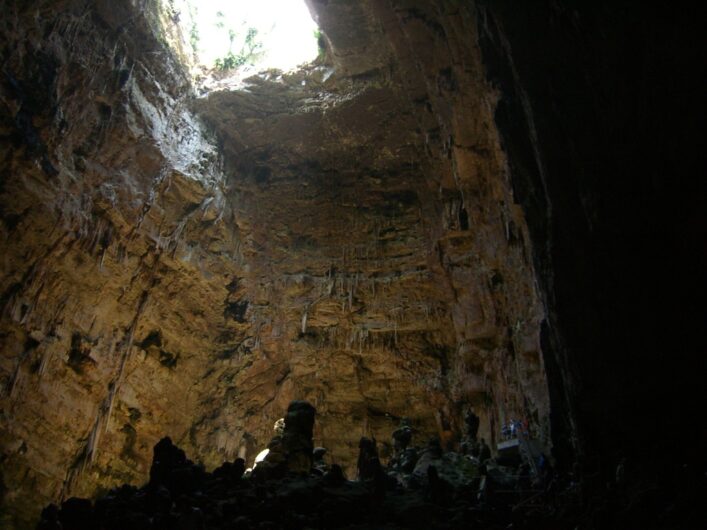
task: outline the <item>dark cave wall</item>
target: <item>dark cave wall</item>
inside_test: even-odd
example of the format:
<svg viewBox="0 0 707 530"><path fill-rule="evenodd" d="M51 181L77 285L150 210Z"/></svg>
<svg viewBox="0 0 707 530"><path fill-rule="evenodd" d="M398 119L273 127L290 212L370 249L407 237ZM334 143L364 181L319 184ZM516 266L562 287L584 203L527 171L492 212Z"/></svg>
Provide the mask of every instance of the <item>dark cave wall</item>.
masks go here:
<svg viewBox="0 0 707 530"><path fill-rule="evenodd" d="M704 99L697 80L704 76L705 53L696 11L693 4L658 8L635 2L554 2L530 3L484 0L478 2L479 36L488 78L502 93L495 116L508 157L515 194L525 209L535 251L535 262L548 311L543 343L552 401L553 438L560 461L569 464L575 452L583 456L587 466L610 472L622 453L640 461L670 456L676 432L684 432L694 412L692 393L699 387L700 350L696 339L703 320L701 277L705 268L704 180L700 176L700 116L704 116ZM679 441L689 452L697 447L689 440ZM696 441L705 429L698 426Z"/></svg>
<svg viewBox="0 0 707 530"><path fill-rule="evenodd" d="M90 495L124 481L142 481L149 471L152 447L165 433L193 448L201 415L193 414L203 400L197 388L212 389L210 382L198 384L215 363L218 378L224 346L216 337L237 335L241 324L224 312L231 282L241 271L233 258L238 242L216 149L201 125L182 104L191 90L178 62L154 33L160 25L154 2L0 2L0 183L0 504L0 528L29 527L43 504L73 495ZM212 444L215 459L223 462L220 445Z"/></svg>

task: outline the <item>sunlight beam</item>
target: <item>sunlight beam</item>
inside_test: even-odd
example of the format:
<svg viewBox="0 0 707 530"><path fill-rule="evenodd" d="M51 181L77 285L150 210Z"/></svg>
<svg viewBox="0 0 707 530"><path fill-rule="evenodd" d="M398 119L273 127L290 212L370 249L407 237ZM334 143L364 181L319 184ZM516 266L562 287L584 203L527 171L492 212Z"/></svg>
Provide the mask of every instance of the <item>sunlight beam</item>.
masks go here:
<svg viewBox="0 0 707 530"><path fill-rule="evenodd" d="M210 69L218 66L221 70L248 66L260 70L276 68L286 71L294 69L301 64L313 61L319 53L317 38L318 29L303 0L171 0L171 4L188 46L197 64Z"/></svg>

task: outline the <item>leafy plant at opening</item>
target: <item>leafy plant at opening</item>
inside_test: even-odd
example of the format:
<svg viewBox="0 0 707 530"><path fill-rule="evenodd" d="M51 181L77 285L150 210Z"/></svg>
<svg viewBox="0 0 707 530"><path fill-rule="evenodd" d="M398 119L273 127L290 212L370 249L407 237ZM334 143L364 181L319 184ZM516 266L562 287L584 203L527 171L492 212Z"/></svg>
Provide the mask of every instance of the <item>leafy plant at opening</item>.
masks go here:
<svg viewBox="0 0 707 530"><path fill-rule="evenodd" d="M215 68L222 71L226 71L236 69L244 65L249 64L254 65L261 55L263 47L263 43L257 39L258 31L255 27L250 27L247 31L244 41L238 53L233 52L234 43L237 39L238 35L234 30L229 28L228 32L229 36L229 48L227 53L222 57L215 60ZM223 16L220 11L217 15L221 14L220 20Z"/></svg>
<svg viewBox="0 0 707 530"><path fill-rule="evenodd" d="M223 29L225 26L225 16L223 12L219 10L216 14L217 20L215 24L215 26L219 29Z"/></svg>
<svg viewBox="0 0 707 530"><path fill-rule="evenodd" d="M197 8L190 4L188 5L191 24L189 30L189 40L195 59L199 52L199 45L200 37L198 27L196 21Z"/></svg>
<svg viewBox="0 0 707 530"><path fill-rule="evenodd" d="M199 35L197 25L193 22L190 29L189 41L192 48L194 54L198 54L199 48Z"/></svg>
<svg viewBox="0 0 707 530"><path fill-rule="evenodd" d="M320 29L316 29L313 31L313 35L317 42L318 48L318 59L323 59L325 55L326 51L326 47L323 33Z"/></svg>

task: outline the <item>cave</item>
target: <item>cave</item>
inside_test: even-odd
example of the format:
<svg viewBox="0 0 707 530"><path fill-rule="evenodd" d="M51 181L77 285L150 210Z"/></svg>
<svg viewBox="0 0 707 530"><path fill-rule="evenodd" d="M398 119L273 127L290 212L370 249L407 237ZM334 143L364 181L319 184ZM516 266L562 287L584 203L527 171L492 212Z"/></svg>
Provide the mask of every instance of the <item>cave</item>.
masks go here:
<svg viewBox="0 0 707 530"><path fill-rule="evenodd" d="M290 71L261 69L231 85L223 75L209 86L194 76L194 63L173 2L160 0L6 0L0 20L0 312L0 527L35 528L42 506L75 497L95 499L121 484L141 485L149 479L154 446L166 435L209 472L239 457L250 467L293 400L305 400L317 409L313 439L348 476L355 476L361 437L376 438L382 461L396 453L391 437L404 417L421 441L436 437L449 449L460 447L469 410L479 417L479 433L496 453L504 424L520 419L559 472L574 473L587 492L603 492L623 461L640 496L642 519L621 528L699 528L687 511L705 491L704 350L702 344L706 228L702 177L705 49L695 5L657 7L639 2L465 0L305 0L316 26L319 57ZM669 504L670 515L653 516Z"/></svg>

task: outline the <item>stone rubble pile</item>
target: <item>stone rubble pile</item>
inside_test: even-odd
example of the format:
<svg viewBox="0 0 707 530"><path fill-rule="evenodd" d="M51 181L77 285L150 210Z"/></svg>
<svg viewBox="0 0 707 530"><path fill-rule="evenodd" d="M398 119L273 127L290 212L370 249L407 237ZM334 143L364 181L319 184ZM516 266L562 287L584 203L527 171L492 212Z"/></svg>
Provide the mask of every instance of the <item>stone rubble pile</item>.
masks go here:
<svg viewBox="0 0 707 530"><path fill-rule="evenodd" d="M313 447L312 435L316 409L307 402L293 401L288 408L284 423L278 422L264 458L251 470L241 458L225 463L210 473L191 461L168 437L155 444L149 483L140 488L124 484L93 502L87 499L69 498L59 507L52 505L44 508L38 530L124 530L285 529L345 528L358 529L398 529L402 528L451 529L471 528L496 529L508 528L523 529L616 528L612 526L576 525L582 515L577 510L576 483L560 488L547 467L543 476L531 476L526 462L510 468L482 455L489 448L481 441L477 441L475 429L470 426L461 446L466 454L443 450L438 439L432 439L423 447L410 446L415 431L405 419L393 434L395 453L386 467L381 463L375 439L360 438L357 481L347 479L339 465L325 463L326 448Z"/></svg>

